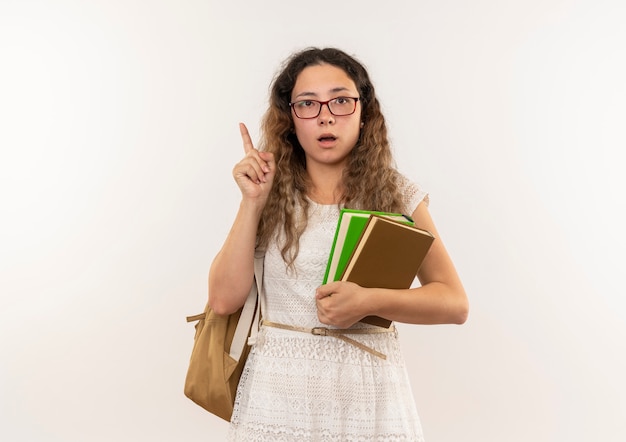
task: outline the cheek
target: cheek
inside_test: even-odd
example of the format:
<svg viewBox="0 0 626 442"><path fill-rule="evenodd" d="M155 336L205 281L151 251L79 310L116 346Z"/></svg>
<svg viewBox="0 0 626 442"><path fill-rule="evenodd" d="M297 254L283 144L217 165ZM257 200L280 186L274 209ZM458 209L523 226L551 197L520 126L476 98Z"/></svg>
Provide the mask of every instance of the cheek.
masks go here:
<svg viewBox="0 0 626 442"><path fill-rule="evenodd" d="M352 131L354 135L355 142L359 139L361 134L362 128L362 124L360 120L357 120L354 124L352 128Z"/></svg>
<svg viewBox="0 0 626 442"><path fill-rule="evenodd" d="M306 122L298 121L294 121L294 130L297 138L302 146L304 141L305 143L309 135L312 131L311 127Z"/></svg>

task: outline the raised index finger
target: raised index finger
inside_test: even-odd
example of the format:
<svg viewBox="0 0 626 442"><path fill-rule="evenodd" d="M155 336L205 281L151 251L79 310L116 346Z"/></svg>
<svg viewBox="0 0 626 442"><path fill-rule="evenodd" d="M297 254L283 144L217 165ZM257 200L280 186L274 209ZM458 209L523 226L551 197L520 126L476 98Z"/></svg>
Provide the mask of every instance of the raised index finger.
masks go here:
<svg viewBox="0 0 626 442"><path fill-rule="evenodd" d="M247 128L244 123L239 123L240 133L242 138L244 151L246 154L255 148L253 144Z"/></svg>

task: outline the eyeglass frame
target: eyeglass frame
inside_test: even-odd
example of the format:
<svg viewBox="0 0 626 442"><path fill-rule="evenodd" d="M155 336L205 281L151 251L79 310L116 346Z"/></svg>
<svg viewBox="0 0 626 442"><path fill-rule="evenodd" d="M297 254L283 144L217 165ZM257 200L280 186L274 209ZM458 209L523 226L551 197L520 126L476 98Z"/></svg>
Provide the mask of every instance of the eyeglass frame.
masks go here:
<svg viewBox="0 0 626 442"><path fill-rule="evenodd" d="M326 101L322 101L311 99L304 99L293 102L288 103L290 108L292 108L297 118L302 119L311 119L318 118L321 113L322 108L325 104L328 108L330 113L334 116L346 116L354 114L356 111L356 107L359 100L360 102L360 97L338 96ZM353 111L347 114L343 114L339 115L335 114L330 108L329 103L340 98L351 99L355 100L354 103L354 107ZM320 105L317 115L310 117L300 117L294 107L295 103L306 101L316 102Z"/></svg>

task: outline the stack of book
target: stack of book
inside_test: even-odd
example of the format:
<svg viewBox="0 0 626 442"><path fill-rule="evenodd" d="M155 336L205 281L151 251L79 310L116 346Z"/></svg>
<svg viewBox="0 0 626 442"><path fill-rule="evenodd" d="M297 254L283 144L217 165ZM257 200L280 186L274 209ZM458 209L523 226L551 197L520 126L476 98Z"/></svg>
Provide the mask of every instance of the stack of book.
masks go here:
<svg viewBox="0 0 626 442"><path fill-rule="evenodd" d="M349 281L364 287L394 289L406 289L411 287L420 266L434 240L434 236L426 230L416 227L410 217L401 214L347 209L342 209L339 219L324 278L324 284L334 281ZM368 316L361 321L383 327L389 327L392 321L376 316Z"/></svg>

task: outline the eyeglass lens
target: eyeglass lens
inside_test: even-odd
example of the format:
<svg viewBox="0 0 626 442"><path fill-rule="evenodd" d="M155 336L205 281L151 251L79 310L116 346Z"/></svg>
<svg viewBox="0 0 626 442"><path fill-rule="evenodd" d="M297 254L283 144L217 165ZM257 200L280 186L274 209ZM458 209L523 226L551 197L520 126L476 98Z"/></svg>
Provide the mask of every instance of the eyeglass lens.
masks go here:
<svg viewBox="0 0 626 442"><path fill-rule="evenodd" d="M355 112L357 99L349 97L337 97L337 98L324 102L313 100L303 100L292 103L293 108L296 114L300 118L315 118L320 114L322 105L327 104L331 113L336 116L343 116L351 114Z"/></svg>

